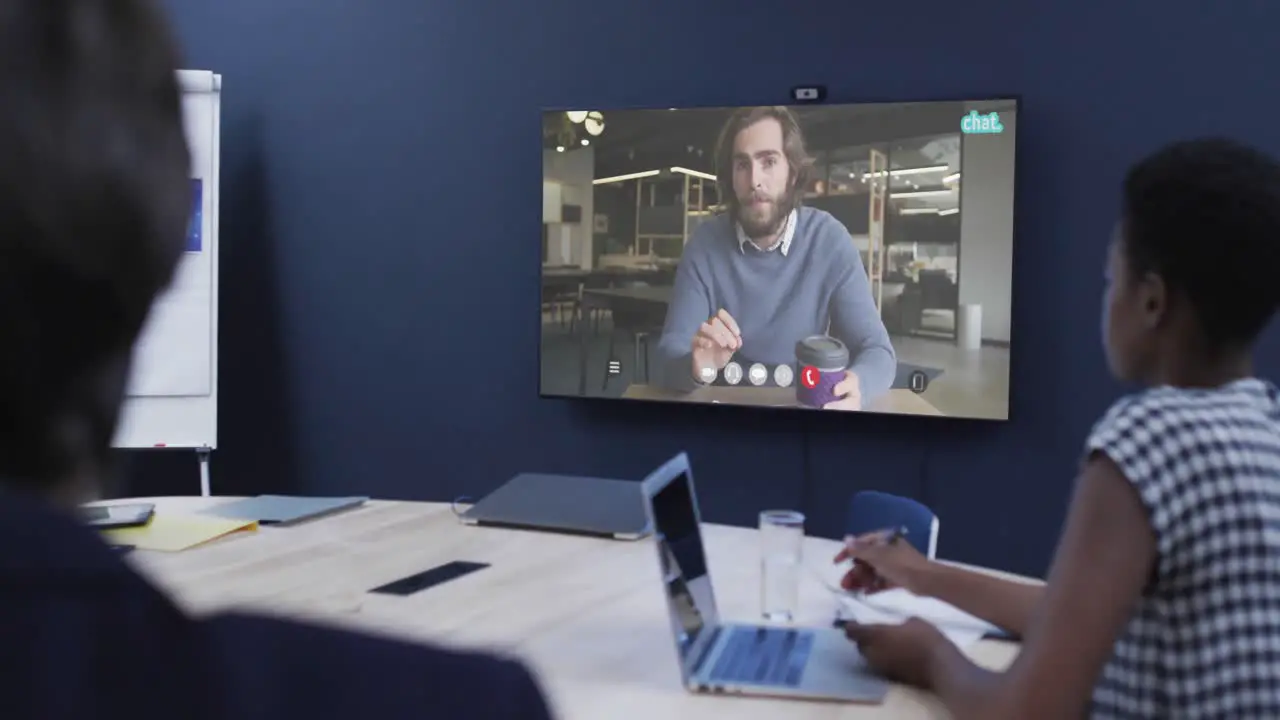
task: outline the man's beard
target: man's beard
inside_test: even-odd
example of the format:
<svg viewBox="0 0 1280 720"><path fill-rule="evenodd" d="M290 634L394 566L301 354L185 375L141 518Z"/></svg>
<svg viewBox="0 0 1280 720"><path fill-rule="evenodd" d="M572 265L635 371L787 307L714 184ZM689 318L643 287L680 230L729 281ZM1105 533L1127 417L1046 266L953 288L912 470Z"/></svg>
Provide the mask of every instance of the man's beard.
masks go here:
<svg viewBox="0 0 1280 720"><path fill-rule="evenodd" d="M738 221L747 237L754 240L775 236L781 229L793 207L790 197L784 195L779 197L763 198L764 202L751 202L755 200L761 200L760 196L752 196L738 201Z"/></svg>

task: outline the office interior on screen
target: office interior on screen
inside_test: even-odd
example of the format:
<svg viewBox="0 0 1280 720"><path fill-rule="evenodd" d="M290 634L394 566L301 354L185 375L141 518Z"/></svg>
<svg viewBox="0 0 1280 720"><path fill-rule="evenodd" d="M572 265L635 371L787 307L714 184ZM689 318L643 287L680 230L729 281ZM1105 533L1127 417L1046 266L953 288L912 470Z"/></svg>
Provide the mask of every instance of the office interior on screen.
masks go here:
<svg viewBox="0 0 1280 720"><path fill-rule="evenodd" d="M1016 100L794 106L813 165L802 203L829 213L844 225L860 253L878 309L899 359L895 388L911 389L913 375L929 378L922 397L947 417L1008 418ZM735 108L551 111L543 113L543 168L541 391L544 396L630 397L627 388L648 383L676 268L698 224L725 210L725 196L716 180L713 154L718 132ZM886 189L878 213L873 189ZM988 120L974 133L974 115Z"/></svg>

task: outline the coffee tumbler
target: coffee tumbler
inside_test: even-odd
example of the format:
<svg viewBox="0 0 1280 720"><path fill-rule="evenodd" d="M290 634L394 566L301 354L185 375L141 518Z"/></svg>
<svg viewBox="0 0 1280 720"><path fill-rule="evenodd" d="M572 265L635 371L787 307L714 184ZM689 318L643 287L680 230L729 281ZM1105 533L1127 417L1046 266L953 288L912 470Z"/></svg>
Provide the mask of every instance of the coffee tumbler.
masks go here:
<svg viewBox="0 0 1280 720"><path fill-rule="evenodd" d="M796 399L800 405L812 408L820 408L840 398L835 395L835 388L845 377L850 358L848 348L838 339L823 335L814 335L799 341L796 346L797 371L796 382Z"/></svg>

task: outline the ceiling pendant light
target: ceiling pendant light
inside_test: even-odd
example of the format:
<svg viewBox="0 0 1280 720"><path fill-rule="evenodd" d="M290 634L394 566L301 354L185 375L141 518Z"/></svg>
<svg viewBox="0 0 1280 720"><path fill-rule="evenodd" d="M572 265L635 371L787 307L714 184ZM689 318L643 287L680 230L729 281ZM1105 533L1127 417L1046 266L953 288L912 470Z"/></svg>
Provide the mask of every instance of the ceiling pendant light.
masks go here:
<svg viewBox="0 0 1280 720"><path fill-rule="evenodd" d="M588 134L592 136L598 136L604 132L605 124L603 114L597 111L592 111L586 114L583 122L584 127Z"/></svg>

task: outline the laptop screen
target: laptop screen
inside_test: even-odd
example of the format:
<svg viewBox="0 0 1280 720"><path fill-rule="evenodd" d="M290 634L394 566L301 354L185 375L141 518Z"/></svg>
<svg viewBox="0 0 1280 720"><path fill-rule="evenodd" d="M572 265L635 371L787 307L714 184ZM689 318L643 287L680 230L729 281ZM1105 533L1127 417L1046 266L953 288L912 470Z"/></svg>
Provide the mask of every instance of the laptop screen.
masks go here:
<svg viewBox="0 0 1280 720"><path fill-rule="evenodd" d="M659 546L662 573L681 662L687 672L692 659L691 652L699 636L707 626L714 626L718 620L705 557L690 479L687 473L681 473L652 496L654 534Z"/></svg>

